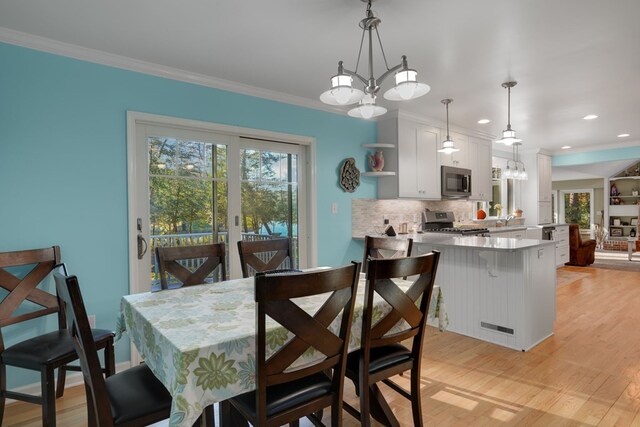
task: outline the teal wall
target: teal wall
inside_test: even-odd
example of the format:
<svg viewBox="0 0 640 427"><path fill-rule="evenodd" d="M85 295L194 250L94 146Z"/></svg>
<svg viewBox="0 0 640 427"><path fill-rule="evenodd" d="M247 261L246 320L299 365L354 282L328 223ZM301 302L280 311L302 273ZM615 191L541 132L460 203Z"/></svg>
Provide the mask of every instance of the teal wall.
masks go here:
<svg viewBox="0 0 640 427"><path fill-rule="evenodd" d="M640 146L629 146L631 147L626 147L607 149L587 152L568 154L557 154L552 157L552 166L565 166L591 164L596 163L640 158Z"/></svg>
<svg viewBox="0 0 640 427"><path fill-rule="evenodd" d="M85 62L0 43L0 207L0 252L60 245L63 259L72 273L78 275L89 312L96 314L98 327L114 328L121 296L128 293L126 111L129 110L314 137L317 143L318 265L336 266L361 257L361 248L351 241L351 199L376 197L376 181L365 177L356 192L351 194L342 191L337 184L337 167L345 157L355 157L360 169L364 169L365 150L359 144L376 141L376 123L334 114ZM55 321L36 320L25 326L2 329L7 344L55 327ZM9 387L38 382L38 377L24 372L10 371L8 377ZM117 343L117 361L128 360L128 339ZM338 203L338 214L331 214L331 202Z"/></svg>

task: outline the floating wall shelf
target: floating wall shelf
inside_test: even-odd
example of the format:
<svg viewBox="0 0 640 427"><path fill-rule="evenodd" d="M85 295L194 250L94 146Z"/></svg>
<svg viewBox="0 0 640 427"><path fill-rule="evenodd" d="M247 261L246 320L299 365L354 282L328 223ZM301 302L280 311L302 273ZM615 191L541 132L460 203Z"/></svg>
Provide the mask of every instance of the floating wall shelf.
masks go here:
<svg viewBox="0 0 640 427"><path fill-rule="evenodd" d="M395 148L397 147L393 144L386 144L378 143L374 143L372 144L362 144L361 146L365 148Z"/></svg>
<svg viewBox="0 0 640 427"><path fill-rule="evenodd" d="M395 176L396 174L396 172L390 171L380 171L378 172L365 172L361 174L364 176L371 176L375 177L388 176Z"/></svg>

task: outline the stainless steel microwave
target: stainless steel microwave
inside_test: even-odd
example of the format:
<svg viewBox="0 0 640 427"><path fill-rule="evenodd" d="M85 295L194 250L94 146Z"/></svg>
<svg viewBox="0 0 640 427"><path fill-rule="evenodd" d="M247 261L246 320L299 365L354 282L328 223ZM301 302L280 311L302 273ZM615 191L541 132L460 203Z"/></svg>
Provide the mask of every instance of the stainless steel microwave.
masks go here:
<svg viewBox="0 0 640 427"><path fill-rule="evenodd" d="M471 170L469 169L460 168L445 166L441 166L441 186L442 190L441 192L442 198L468 198L471 194L472 183L471 180Z"/></svg>

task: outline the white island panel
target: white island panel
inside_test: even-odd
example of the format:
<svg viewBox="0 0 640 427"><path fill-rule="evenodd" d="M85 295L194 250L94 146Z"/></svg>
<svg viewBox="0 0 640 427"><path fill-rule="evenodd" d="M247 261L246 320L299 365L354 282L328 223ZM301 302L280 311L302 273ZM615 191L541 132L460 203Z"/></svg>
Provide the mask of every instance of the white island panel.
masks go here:
<svg viewBox="0 0 640 427"><path fill-rule="evenodd" d="M426 253L434 249L439 250L441 255L436 281L442 291L450 323L448 330L511 348L526 351L553 334L553 325L555 318L555 245L551 242L523 239L481 238L457 238L426 243L416 242L415 254Z"/></svg>

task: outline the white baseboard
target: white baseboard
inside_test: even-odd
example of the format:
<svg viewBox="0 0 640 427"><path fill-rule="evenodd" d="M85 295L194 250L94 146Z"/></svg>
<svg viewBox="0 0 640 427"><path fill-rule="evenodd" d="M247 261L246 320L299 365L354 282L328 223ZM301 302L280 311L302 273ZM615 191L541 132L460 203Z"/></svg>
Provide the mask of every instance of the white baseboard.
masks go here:
<svg viewBox="0 0 640 427"><path fill-rule="evenodd" d="M41 383L39 382L37 383L31 384L12 389L12 391L19 392L27 394L36 395L41 395ZM68 372L66 378L65 389L79 385L83 383L83 378L81 372ZM131 367L130 361L127 361L116 364L116 372L120 372L127 369ZM13 399L7 399L6 402L7 405L12 403L19 402Z"/></svg>

